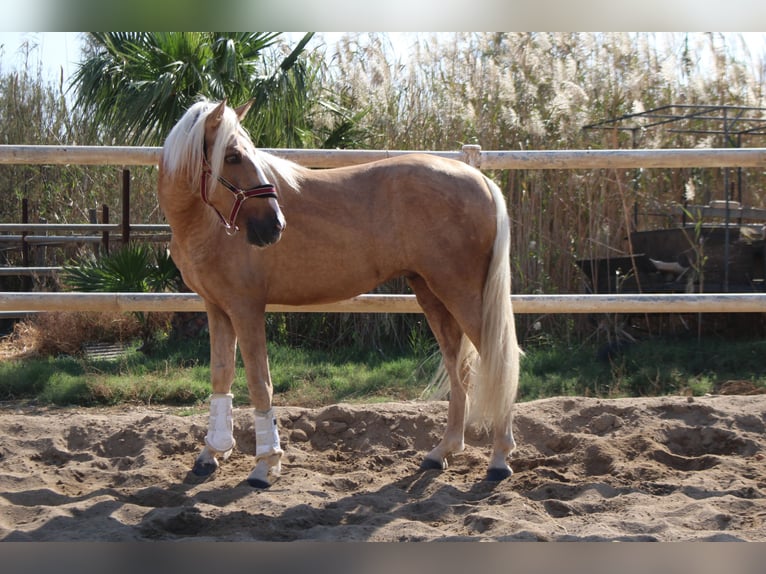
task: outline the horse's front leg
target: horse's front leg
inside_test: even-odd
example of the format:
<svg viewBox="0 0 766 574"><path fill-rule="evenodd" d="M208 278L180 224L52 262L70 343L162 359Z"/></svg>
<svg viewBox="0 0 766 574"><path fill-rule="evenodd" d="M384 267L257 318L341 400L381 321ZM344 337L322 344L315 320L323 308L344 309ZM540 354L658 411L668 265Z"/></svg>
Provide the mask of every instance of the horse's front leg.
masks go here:
<svg viewBox="0 0 766 574"><path fill-rule="evenodd" d="M231 388L234 378L236 345L237 341L233 325L224 311L211 303L206 303L210 337L211 356L210 363L212 391L208 429L203 450L197 458L192 471L199 476L209 476L220 466L216 456L220 455L224 460L229 457L235 445L233 433L233 413Z"/></svg>
<svg viewBox="0 0 766 574"><path fill-rule="evenodd" d="M266 344L264 309L246 316L236 316L237 331L240 335L239 340L240 351L245 367L250 400L254 410L256 447L255 459L256 463L247 480L250 485L256 488L268 488L281 471L281 459L283 452L281 448L276 418L272 406L273 387L270 376Z"/></svg>

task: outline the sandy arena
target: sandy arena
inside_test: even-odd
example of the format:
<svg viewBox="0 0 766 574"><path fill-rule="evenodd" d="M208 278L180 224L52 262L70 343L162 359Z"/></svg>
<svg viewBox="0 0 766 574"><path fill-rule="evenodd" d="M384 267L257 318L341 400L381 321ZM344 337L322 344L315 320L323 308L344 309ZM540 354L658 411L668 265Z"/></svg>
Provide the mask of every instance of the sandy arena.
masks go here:
<svg viewBox="0 0 766 574"><path fill-rule="evenodd" d="M37 408L6 404L0 408L0 539L6 541L144 541L148 540L303 541L582 541L766 541L766 394L624 399L557 398L517 404L514 432L519 446L510 460L515 476L496 485L483 481L489 448L487 438L470 433L466 451L454 457L447 472L418 471L421 458L440 438L446 419L446 402L332 406L320 409L277 407L284 453L282 477L268 490L256 491L244 482L253 465L252 410L235 409L235 435L239 447L212 477L202 481L189 472L206 432L207 413L179 417L180 409L168 407L131 407L83 409Z"/></svg>

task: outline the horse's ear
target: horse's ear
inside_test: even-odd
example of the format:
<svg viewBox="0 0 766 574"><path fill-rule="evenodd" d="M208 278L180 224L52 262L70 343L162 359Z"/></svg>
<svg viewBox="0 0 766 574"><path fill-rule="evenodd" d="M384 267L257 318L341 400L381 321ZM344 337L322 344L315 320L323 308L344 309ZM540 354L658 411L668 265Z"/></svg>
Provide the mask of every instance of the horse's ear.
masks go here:
<svg viewBox="0 0 766 574"><path fill-rule="evenodd" d="M227 101L225 99L219 104L211 111L206 120L206 128L217 128L221 121L226 108Z"/></svg>
<svg viewBox="0 0 766 574"><path fill-rule="evenodd" d="M254 97L244 104L236 108L235 107L235 112L240 122L244 120L244 119L254 102Z"/></svg>

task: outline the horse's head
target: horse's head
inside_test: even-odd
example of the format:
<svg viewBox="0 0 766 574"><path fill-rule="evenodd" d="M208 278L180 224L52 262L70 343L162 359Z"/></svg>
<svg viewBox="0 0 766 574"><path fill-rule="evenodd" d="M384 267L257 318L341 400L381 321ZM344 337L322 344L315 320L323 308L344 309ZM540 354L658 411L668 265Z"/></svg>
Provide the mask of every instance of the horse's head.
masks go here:
<svg viewBox="0 0 766 574"><path fill-rule="evenodd" d="M285 218L279 206L276 187L269 180L262 165L257 159L255 147L240 123L250 108L251 102L235 109L227 108L225 100L213 108L207 115L204 121L203 167L200 182L200 193L203 200L217 212L228 233L232 235L241 228L245 230L247 239L253 245L264 247L278 242L285 227Z"/></svg>

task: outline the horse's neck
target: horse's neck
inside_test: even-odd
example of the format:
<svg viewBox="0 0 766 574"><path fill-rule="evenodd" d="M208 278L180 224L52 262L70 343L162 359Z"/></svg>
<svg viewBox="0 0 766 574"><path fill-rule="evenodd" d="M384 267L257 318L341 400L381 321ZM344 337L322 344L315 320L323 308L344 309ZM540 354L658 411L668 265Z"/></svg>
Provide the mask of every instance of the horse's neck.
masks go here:
<svg viewBox="0 0 766 574"><path fill-rule="evenodd" d="M209 228L221 224L215 217L212 209L204 204L197 193L190 189L177 188L168 189L162 202L162 208L165 216L172 229L174 237L183 245L201 238L209 237Z"/></svg>

